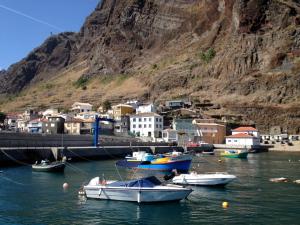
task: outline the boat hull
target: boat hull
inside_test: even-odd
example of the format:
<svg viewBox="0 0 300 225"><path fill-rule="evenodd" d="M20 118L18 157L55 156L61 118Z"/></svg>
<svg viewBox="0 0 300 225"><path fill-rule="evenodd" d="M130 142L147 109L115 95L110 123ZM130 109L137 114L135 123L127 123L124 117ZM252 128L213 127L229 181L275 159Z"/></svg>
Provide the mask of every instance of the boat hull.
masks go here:
<svg viewBox="0 0 300 225"><path fill-rule="evenodd" d="M199 174L195 175L189 174L182 174L178 176L175 176L172 181L173 183L178 184L190 185L207 186L224 186L236 179L236 176L227 174L211 174L213 175L207 174Z"/></svg>
<svg viewBox="0 0 300 225"><path fill-rule="evenodd" d="M65 168L65 164L63 163L59 163L61 164L53 164L45 166L39 165L32 165L32 170L36 172L63 172Z"/></svg>
<svg viewBox="0 0 300 225"><path fill-rule="evenodd" d="M248 154L248 152L244 152L242 153L221 153L221 156L228 158L247 158Z"/></svg>
<svg viewBox="0 0 300 225"><path fill-rule="evenodd" d="M103 186L99 187L91 187L85 186L84 188L87 198L96 199L108 200L127 201L142 203L143 202L156 202L175 201L179 201L187 197L193 190L187 189L176 189L172 190L168 189L154 189L148 188L150 189L130 188L111 188Z"/></svg>
<svg viewBox="0 0 300 225"><path fill-rule="evenodd" d="M191 164L191 160L178 161L174 161L163 163L159 163L153 164L149 162L131 161L125 160L121 160L116 163L117 166L134 169L144 170L148 170L167 171L171 171L174 169L178 170L179 171L184 172L189 170Z"/></svg>

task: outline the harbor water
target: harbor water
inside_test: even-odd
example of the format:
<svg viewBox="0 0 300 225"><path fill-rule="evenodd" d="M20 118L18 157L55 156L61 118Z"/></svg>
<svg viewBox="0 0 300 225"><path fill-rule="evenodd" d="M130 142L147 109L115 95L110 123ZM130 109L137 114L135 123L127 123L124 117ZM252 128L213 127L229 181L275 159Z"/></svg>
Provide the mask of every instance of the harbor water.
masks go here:
<svg viewBox="0 0 300 225"><path fill-rule="evenodd" d="M87 200L78 196L78 191L81 186L95 176L103 176L107 179L127 179L142 175L135 172L120 169L116 171L115 160L78 162L66 167L64 174L57 174L33 172L29 166L2 168L0 175L0 224L129 224L162 224L166 225L183 224L281 224L300 224L299 206L300 202L300 185L292 182L280 183L272 183L268 179L278 177L284 177L294 180L300 179L300 153L262 153L258 154L250 154L247 159L223 159L219 163L219 156L194 156L192 170L200 172L220 172L224 171L236 175L238 179L224 188L193 187L194 190L188 198L179 202L175 202L152 204L140 204L127 202L99 200ZM225 209L221 206L224 201L229 202L229 207ZM64 191L62 187L66 181L70 187Z"/></svg>

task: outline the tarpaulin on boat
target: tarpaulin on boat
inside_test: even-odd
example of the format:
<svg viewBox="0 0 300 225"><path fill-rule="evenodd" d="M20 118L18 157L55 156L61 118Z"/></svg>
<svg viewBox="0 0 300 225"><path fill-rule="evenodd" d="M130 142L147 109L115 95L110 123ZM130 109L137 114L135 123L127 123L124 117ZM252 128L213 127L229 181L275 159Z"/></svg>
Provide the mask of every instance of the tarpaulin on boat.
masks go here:
<svg viewBox="0 0 300 225"><path fill-rule="evenodd" d="M161 183L155 176L151 176L149 177L143 178L135 180L127 181L119 181L112 183L107 186L111 187L153 187L157 185L160 185Z"/></svg>

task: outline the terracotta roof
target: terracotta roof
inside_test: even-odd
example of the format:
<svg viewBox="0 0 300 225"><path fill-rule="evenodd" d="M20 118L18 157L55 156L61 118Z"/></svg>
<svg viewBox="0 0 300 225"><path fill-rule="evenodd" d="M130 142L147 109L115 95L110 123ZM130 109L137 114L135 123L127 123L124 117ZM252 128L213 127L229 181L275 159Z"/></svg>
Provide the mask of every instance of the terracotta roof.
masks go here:
<svg viewBox="0 0 300 225"><path fill-rule="evenodd" d="M68 119L68 120L64 122L66 123L80 123L84 122L84 120L76 118L71 118L73 119Z"/></svg>
<svg viewBox="0 0 300 225"><path fill-rule="evenodd" d="M232 131L239 132L253 131L257 131L258 130L252 127L239 127L237 128L232 130Z"/></svg>
<svg viewBox="0 0 300 225"><path fill-rule="evenodd" d="M239 134L235 134L230 136L226 136L226 138L256 138L256 137L243 133L237 133Z"/></svg>

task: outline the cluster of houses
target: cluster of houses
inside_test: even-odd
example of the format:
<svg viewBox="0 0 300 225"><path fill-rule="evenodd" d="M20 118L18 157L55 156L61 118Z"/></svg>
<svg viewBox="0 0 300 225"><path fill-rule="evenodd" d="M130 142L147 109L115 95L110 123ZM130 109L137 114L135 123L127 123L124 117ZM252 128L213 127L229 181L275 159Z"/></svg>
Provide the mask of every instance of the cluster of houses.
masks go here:
<svg viewBox="0 0 300 225"><path fill-rule="evenodd" d="M204 143L215 144L242 145L260 145L260 136L258 131L252 127L242 127L232 130L232 135L227 136L226 122L210 118L203 118L201 115L192 117L186 116L169 116L166 111L171 112L184 109L189 110L190 102L177 100L165 102L163 108L157 107L152 103L148 104L142 104L138 101L129 101L124 104L111 105L111 109L103 110L103 107L99 107L97 111L93 111L93 105L87 103L75 102L70 108L68 113L64 113L60 112L56 109L50 109L40 112L36 112L33 110L28 110L21 114L13 113L8 113L5 123L7 129L12 131L34 133L80 135L93 134L95 118L97 117L101 118L100 123L100 134L137 137L143 141L149 141L175 143L182 145L198 145Z"/></svg>

